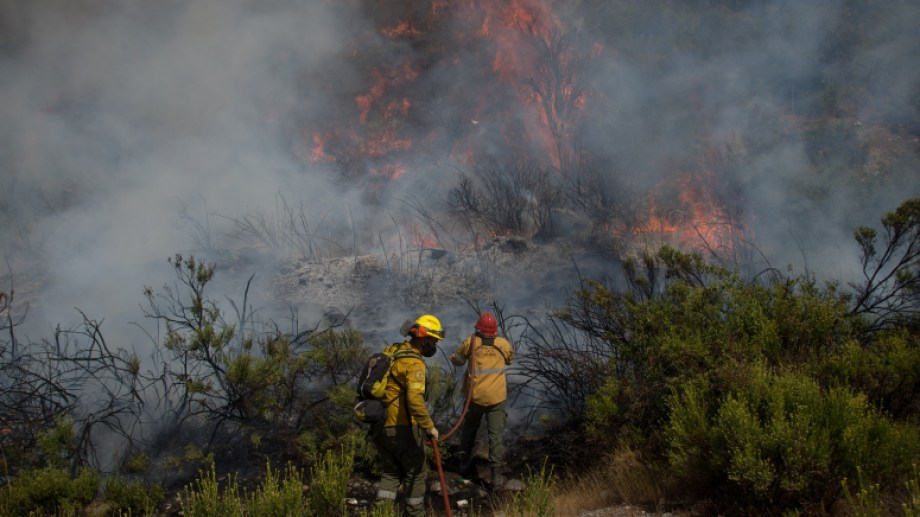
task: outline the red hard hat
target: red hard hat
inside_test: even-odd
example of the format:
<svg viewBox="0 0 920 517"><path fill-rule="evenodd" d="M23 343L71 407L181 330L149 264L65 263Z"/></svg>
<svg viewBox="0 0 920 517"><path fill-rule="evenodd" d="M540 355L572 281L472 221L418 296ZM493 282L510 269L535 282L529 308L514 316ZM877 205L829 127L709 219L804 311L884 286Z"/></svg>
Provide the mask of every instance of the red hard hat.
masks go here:
<svg viewBox="0 0 920 517"><path fill-rule="evenodd" d="M490 313L485 313L480 316L475 325L475 329L485 337L496 337L498 328L496 317Z"/></svg>

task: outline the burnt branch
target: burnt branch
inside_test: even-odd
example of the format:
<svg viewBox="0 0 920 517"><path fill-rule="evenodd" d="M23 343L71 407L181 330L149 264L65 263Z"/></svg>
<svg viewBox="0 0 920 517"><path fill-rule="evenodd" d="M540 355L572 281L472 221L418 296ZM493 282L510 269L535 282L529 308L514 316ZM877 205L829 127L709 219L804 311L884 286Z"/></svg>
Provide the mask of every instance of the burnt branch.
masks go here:
<svg viewBox="0 0 920 517"><path fill-rule="evenodd" d="M903 202L894 212L887 213L881 220L883 228L880 243L878 230L865 226L857 228L854 235L861 251L861 261L862 281L849 283L854 292L850 313L868 316L871 320L870 331L879 330L905 318L916 318L920 305L920 197Z"/></svg>
<svg viewBox="0 0 920 517"><path fill-rule="evenodd" d="M218 304L207 296L207 288L215 272L214 266L203 263L194 258L177 255L170 260L177 276L177 283L163 287L159 294L146 287L147 305L143 312L165 330L162 342L157 344L156 360L162 371L151 374L164 417L163 433L178 429L197 429L206 449L211 449L219 437L232 436L235 441L251 435L273 439L280 446L290 446L305 427L325 427L329 425L324 413L333 411L334 398L328 392L351 382L362 365L364 357L360 334L344 326L347 315L326 325L303 329L292 311L290 331L284 331L273 321L260 321L248 302L249 282L239 304L233 300L227 301L237 317L235 322L227 322Z"/></svg>
<svg viewBox="0 0 920 517"><path fill-rule="evenodd" d="M78 310L82 318L82 323L67 329L58 326L52 339L10 346L15 337L0 343L0 440L5 447L36 452L39 438L60 425L68 425L74 432L75 442L63 452L67 455L56 459L66 461L74 473L80 466L91 465L98 469L103 469L103 459L98 450L99 445L115 436L129 448L133 448L137 429L141 423L145 407L144 393L151 381L140 374L140 358L124 349L111 347L104 338L101 327L103 322L94 320ZM5 295L3 311L12 312L11 297ZM17 326L22 320L7 319L4 325ZM33 461L41 460L32 453Z"/></svg>
<svg viewBox="0 0 920 517"><path fill-rule="evenodd" d="M582 413L586 397L597 389L604 376L608 374L606 364L610 354L603 342L595 339L588 339L575 328L566 324L558 318L552 317L538 324L527 320L527 330L521 334L520 346L523 351L515 361L514 376L519 380L514 387L515 402L522 398L529 401L534 411L556 412L565 420L579 417Z"/></svg>
<svg viewBox="0 0 920 517"><path fill-rule="evenodd" d="M548 170L531 161L521 161L507 163L486 162L475 170L476 180L464 174L460 175L458 186L448 193L448 208L453 215L461 220L481 226L495 235L511 235L530 237L537 235L552 236L553 211L562 205L563 198L556 177Z"/></svg>

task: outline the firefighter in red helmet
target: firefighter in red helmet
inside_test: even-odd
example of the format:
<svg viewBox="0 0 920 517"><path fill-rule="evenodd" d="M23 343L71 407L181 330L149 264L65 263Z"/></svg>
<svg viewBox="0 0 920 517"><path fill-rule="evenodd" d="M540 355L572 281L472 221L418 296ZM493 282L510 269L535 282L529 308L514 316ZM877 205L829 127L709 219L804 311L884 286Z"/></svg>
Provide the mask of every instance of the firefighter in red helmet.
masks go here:
<svg viewBox="0 0 920 517"><path fill-rule="evenodd" d="M491 482L493 489L501 489L504 484L503 470L505 449L503 435L507 421L506 401L507 397L506 370L512 361L513 351L510 341L498 336L498 322L492 313L483 313L475 324L475 333L463 341L451 358L453 365L462 366L473 356L465 377L464 391L470 399L468 412L462 428L460 452L463 473L468 475L475 472L472 454L481 420L485 418L488 432L489 448L489 464L491 472Z"/></svg>

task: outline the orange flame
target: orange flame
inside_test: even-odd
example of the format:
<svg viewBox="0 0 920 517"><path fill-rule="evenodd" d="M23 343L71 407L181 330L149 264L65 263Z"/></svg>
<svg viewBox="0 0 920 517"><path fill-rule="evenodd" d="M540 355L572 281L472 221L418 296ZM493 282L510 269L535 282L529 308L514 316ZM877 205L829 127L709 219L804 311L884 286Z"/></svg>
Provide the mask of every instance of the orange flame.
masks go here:
<svg viewBox="0 0 920 517"><path fill-rule="evenodd" d="M471 30L456 32L455 37L487 39L492 53L486 62L497 81L483 89L483 99L469 118L472 126L482 122L489 133L474 129L459 133L460 141L451 141L450 157L468 162L475 159L482 142L475 142L475 135L496 133L523 155L533 155L535 148L542 149L546 159L558 169L562 169L561 150L567 146L575 120L586 107L588 97L574 85L575 77L569 73L561 83L550 81L547 59L555 59L563 67L573 60L570 49L553 46L564 29L545 0L432 0L429 19L422 19L416 10L413 18L377 28L377 32L388 38L421 38L426 27L446 26L437 18L447 15L467 23ZM396 66L375 68L370 71L370 86L364 92L354 96L357 124L334 132L345 139L319 134L312 135L312 152L309 156L312 161L333 161L342 156L344 163L369 163L363 171L378 175L385 166L379 162L396 163L398 154L415 148L412 138L403 130L410 125L403 123L411 114L413 103L407 93L426 64L407 60ZM513 112L505 106L496 110L494 92L516 92L524 111ZM445 58L459 64L464 58L462 53ZM383 174L395 178L400 174ZM602 52L596 48L590 52Z"/></svg>
<svg viewBox="0 0 920 517"><path fill-rule="evenodd" d="M380 30L381 33L390 38L409 37L419 37L423 35L421 31L413 27L412 23L408 21L402 21L395 27Z"/></svg>
<svg viewBox="0 0 920 517"><path fill-rule="evenodd" d="M438 238L432 231L419 228L417 225L410 223L409 227L411 234L410 242L412 246L424 248L441 248Z"/></svg>
<svg viewBox="0 0 920 517"><path fill-rule="evenodd" d="M313 133L312 139L314 146L311 155L311 160L315 162L328 161L333 161L332 157L325 153L325 148L326 142L330 135L325 135L318 133Z"/></svg>
<svg viewBox="0 0 920 517"><path fill-rule="evenodd" d="M388 164L378 167L370 169L370 175L386 178L390 180L396 180L408 171L407 167L397 163L398 164Z"/></svg>
<svg viewBox="0 0 920 517"><path fill-rule="evenodd" d="M694 178L689 174L684 174L677 180L680 187L678 196L679 206L663 214L655 203L654 198L649 200L650 207L648 216L644 222L634 227L632 233L657 235L682 247L701 250L732 250L739 239L743 237L745 230L741 224L730 217L723 206L707 188L707 183Z"/></svg>

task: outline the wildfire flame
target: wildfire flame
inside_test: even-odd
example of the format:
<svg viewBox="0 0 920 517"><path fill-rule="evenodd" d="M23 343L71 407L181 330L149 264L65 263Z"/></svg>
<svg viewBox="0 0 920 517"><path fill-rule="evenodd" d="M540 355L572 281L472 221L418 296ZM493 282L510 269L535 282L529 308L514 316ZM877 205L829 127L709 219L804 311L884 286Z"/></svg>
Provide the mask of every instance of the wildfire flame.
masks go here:
<svg viewBox="0 0 920 517"><path fill-rule="evenodd" d="M421 50L391 66L376 64L366 71L367 87L353 96L353 112L332 129L313 133L304 139L312 143L309 159L317 163L337 163L351 174L396 181L417 164L412 153L443 147L450 159L473 166L499 144L507 153L535 158L563 174L579 165L574 134L594 101L604 102L584 80L581 73L592 59L616 55L598 42L578 43L552 10L547 0L433 0L428 11L414 11L413 17L377 27L378 36L417 46ZM643 218L617 233L658 236L682 246L719 248L731 246L743 231L708 187L715 180L700 172L675 174L668 182L667 192L679 191L668 199L656 190L649 193ZM477 86L460 100L467 112L458 117L464 124L459 129L439 128L420 131L419 120L425 120L423 108L430 98L418 98L419 92L433 93L418 85L434 62L476 72ZM435 246L438 240L418 234L415 239L417 245ZM435 38L428 38L435 29L440 31Z"/></svg>
<svg viewBox="0 0 920 517"><path fill-rule="evenodd" d="M687 173L678 178L679 189L678 206L665 212L656 205L654 197L649 200L650 209L646 220L632 229L633 234L656 235L681 247L702 250L718 251L734 249L736 242L744 237L745 229L742 224L730 215L707 187L708 183Z"/></svg>
<svg viewBox="0 0 920 517"><path fill-rule="evenodd" d="M439 240L435 234L432 231L423 229L414 224L409 223L409 227L411 238L408 240L413 247L435 249L441 248Z"/></svg>
<svg viewBox="0 0 920 517"><path fill-rule="evenodd" d="M559 51L558 61L563 64L571 58L565 52L554 47L554 38L562 32L561 25L545 3L538 0L514 0L510 2L471 0L452 2L438 0L431 3L431 19L439 19L446 16L462 21L458 26L475 26L476 30L469 34L454 34L457 39L484 40L491 52L490 69L497 84L504 84L506 91L520 92L518 110L531 113L525 117L512 113L513 105L496 111L489 94L495 87L484 88L478 106L468 117L473 127L485 118L484 125L504 128L504 139L512 145L534 142L543 148L548 162L560 168L559 141L569 124L567 120L584 108L586 99L574 85L572 76L565 78L566 83L555 88L547 87L546 81L521 79L538 77L548 71L539 69L548 52ZM354 97L358 121L347 129L311 134L313 162L331 162L340 153L351 155L350 163L359 162L361 158L370 159L369 171L391 169L389 161L396 161L414 146L410 124L404 123L413 108L413 100L401 93L410 90L424 63L408 60L395 67L376 67L369 72L371 83L367 90ZM382 36L395 40L416 39L426 36L422 27L435 24L403 19L394 25L377 29ZM472 163L476 160L478 144L457 142L450 157ZM331 140L339 141L339 153L329 152ZM520 149L530 155L531 149Z"/></svg>

